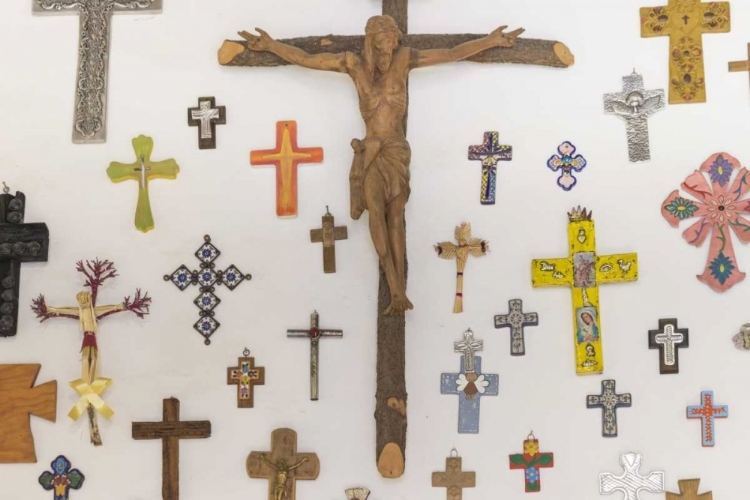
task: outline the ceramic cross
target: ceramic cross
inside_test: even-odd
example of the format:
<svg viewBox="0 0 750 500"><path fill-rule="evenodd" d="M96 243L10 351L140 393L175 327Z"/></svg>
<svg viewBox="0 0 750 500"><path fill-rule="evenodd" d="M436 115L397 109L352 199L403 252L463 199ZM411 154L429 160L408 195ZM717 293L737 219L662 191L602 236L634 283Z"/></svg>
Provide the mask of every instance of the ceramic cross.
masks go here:
<svg viewBox="0 0 750 500"><path fill-rule="evenodd" d="M114 162L110 163L107 172L108 177L115 183L131 180L137 181L139 189L135 217L135 228L144 233L154 229L154 222L149 195L149 181L156 179L162 179L175 180L180 170L174 158L156 162L152 161L151 157L154 147L154 140L150 137L140 135L132 140L132 144L136 157L136 162L129 164Z"/></svg>
<svg viewBox="0 0 750 500"><path fill-rule="evenodd" d="M602 408L602 433L603 437L617 437L618 433L617 415L616 410L621 407L631 407L632 403L632 397L630 393L621 394L617 394L615 390L616 383L615 380L605 380L601 381L602 391L600 395L587 395L587 408Z"/></svg>
<svg viewBox="0 0 750 500"><path fill-rule="evenodd" d="M620 455L620 463L625 472L620 476L616 476L610 473L601 473L599 477L600 487L600 494L611 494L617 491L624 493L624 500L640 500L640 491L647 491L653 493L664 493L664 471L651 472L648 476L643 476L639 471L643 457L642 454L630 453Z"/></svg>
<svg viewBox="0 0 750 500"><path fill-rule="evenodd" d="M472 237L471 230L471 224L465 222L454 229L454 236L458 243L456 244L447 241L439 243L434 246L439 258L456 261L457 270L456 279L456 291L453 312L458 313L463 312L463 279L465 267L469 256L480 257L486 255L489 250L489 242L481 239Z"/></svg>
<svg viewBox="0 0 750 500"><path fill-rule="evenodd" d="M271 439L271 450L267 452L251 451L246 462L246 469L250 478L268 479L268 500L296 500L296 480L316 480L320 470L320 462L316 453L297 453L297 434L294 430L283 428L272 431Z"/></svg>
<svg viewBox="0 0 750 500"><path fill-rule="evenodd" d="M198 127L199 149L215 149L217 140L216 135L216 125L226 125L226 106L220 106L216 107L216 102L214 97L200 97L198 100L198 107L194 108L188 108L188 125Z"/></svg>
<svg viewBox="0 0 750 500"><path fill-rule="evenodd" d="M698 491L700 483L700 479L690 479L686 480L678 480L678 486L681 494L666 492L666 500L713 500L712 492L698 494Z"/></svg>
<svg viewBox="0 0 750 500"><path fill-rule="evenodd" d="M30 262L44 262L48 261L49 231L45 223L24 223L26 200L24 193L18 192L14 195L10 195L10 189L5 185L0 198L0 337L16 336L17 332L21 269L23 263Z"/></svg>
<svg viewBox="0 0 750 500"><path fill-rule="evenodd" d="M650 349L659 349L659 364L660 374L675 374L679 373L679 365L678 348L689 348L689 334L688 329L684 328L681 329L677 328L677 319L659 319L659 330L649 330L648 343Z"/></svg>
<svg viewBox="0 0 750 500"><path fill-rule="evenodd" d="M76 296L77 305L68 307L48 307L43 294L32 302L32 310L42 322L52 318L66 318L75 320L82 331L83 337L81 349L82 359L82 378L68 383L80 397L68 414L71 419L78 420L85 412L88 416L91 442L96 446L102 445L97 419L97 412L109 420L115 413L104 401L100 395L113 383L111 379L98 376L99 351L98 342L98 322L108 316L122 312L131 312L142 320L149 313L151 298L137 289L132 299L127 295L120 304L97 306L98 290L107 280L119 276L112 261L95 259L94 261L78 261L75 269L85 277L84 286L91 291L80 291Z"/></svg>
<svg viewBox="0 0 750 500"><path fill-rule="evenodd" d="M539 451L539 442L534 436L532 432L523 443L523 454L514 454L509 456L510 470L525 470L525 493L541 491L540 468L550 468L554 467L554 453L543 453Z"/></svg>
<svg viewBox="0 0 750 500"><path fill-rule="evenodd" d="M547 166L553 171L561 171L557 181L558 186L565 191L569 191L577 184L577 180L572 171L579 172L586 168L587 162L584 157L576 153L576 147L570 142L566 141L559 145L557 150L558 154L551 156L547 162Z"/></svg>
<svg viewBox="0 0 750 500"><path fill-rule="evenodd" d="M324 155L321 147L299 148L297 144L297 121L279 121L276 126L276 147L272 150L257 150L251 151L250 161L253 166L275 165L276 169L276 212L278 217L285 218L293 218L297 216L298 210L298 164L303 163L322 163Z"/></svg>
<svg viewBox="0 0 750 500"><path fill-rule="evenodd" d="M595 229L592 213L579 207L568 213L569 221L568 228L569 258L536 259L532 260L532 283L534 287L559 286L571 287L573 307L573 322L576 368L577 375L602 374L604 369L599 308L599 285L603 284L635 281L638 277L638 262L636 253L599 256L596 252Z"/></svg>
<svg viewBox="0 0 750 500"><path fill-rule="evenodd" d="M326 213L322 218L322 228L310 230L310 238L312 243L323 243L323 255L324 273L336 273L335 242L348 239L348 231L346 226L335 227L334 218L326 206Z"/></svg>
<svg viewBox="0 0 750 500"><path fill-rule="evenodd" d="M76 92L73 143L101 143L106 141L106 121L108 66L110 42L110 27L112 14L121 13L144 14L159 14L162 9L162 0L33 0L33 14L55 14L78 13L80 21Z"/></svg>
<svg viewBox="0 0 750 500"><path fill-rule="evenodd" d="M742 72L746 73L750 72L750 42L747 46L748 56L748 60L742 61L730 62L728 66L730 72Z"/></svg>
<svg viewBox="0 0 750 500"><path fill-rule="evenodd" d="M686 411L688 419L701 419L701 438L703 447L713 447L715 444L715 418L727 418L729 413L729 407L726 405L715 405L713 391L701 391L701 405L694 405L688 406Z"/></svg>
<svg viewBox="0 0 750 500"><path fill-rule="evenodd" d="M56 458L51 464L52 472L45 471L38 479L39 482L44 489L53 491L53 500L69 500L70 496L70 490L77 490L81 488L85 479L84 475L77 469L71 469L71 463L66 457L61 455Z"/></svg>
<svg viewBox="0 0 750 500"><path fill-rule="evenodd" d="M214 309L222 302L216 294L216 286L224 285L231 292L244 281L252 279L250 274L245 275L233 264L223 271L216 269L215 261L221 254L218 248L212 244L210 235L205 235L204 244L193 254L200 260L200 269L193 271L189 270L186 265L182 265L170 275L163 276L164 281L170 281L182 292L191 285L199 285L199 295L193 302L199 309L199 320L193 325L194 329L204 337L204 344L208 346L211 342L210 338L221 325L215 318Z"/></svg>
<svg viewBox="0 0 750 500"><path fill-rule="evenodd" d="M30 419L32 415L54 422L56 421L57 397L57 381L50 381L38 386L34 387L41 365L37 364L0 364L0 444L0 464L17 463L36 463L37 459L35 449Z"/></svg>
<svg viewBox="0 0 750 500"><path fill-rule="evenodd" d="M511 355L516 356L520 356L525 355L525 335L524 328L528 326L538 326L538 317L537 313L523 313L523 303L521 299L513 299L509 301L509 313L505 315L496 315L494 318L495 329L506 328L510 328L510 333Z"/></svg>
<svg viewBox="0 0 750 500"><path fill-rule="evenodd" d="M669 54L669 104L706 102L706 89L702 35L706 33L726 33L730 31L730 2L713 2L704 3L700 0L668 0L668 6L640 8L641 37L669 36L670 41Z"/></svg>
<svg viewBox="0 0 750 500"><path fill-rule="evenodd" d="M456 451L452 450L451 455L446 460L446 467L444 472L434 472L432 475L432 486L446 488L446 496L447 500L462 500L463 488L474 488L476 485L476 472L466 472L462 470L462 458L458 456Z"/></svg>
<svg viewBox="0 0 750 500"><path fill-rule="evenodd" d="M750 176L738 159L726 153L716 153L710 157L682 183L681 188L698 200L696 201L683 197L678 190L674 190L661 205L661 213L671 226L677 228L682 221L695 217L699 219L682 232L687 243L696 247L700 246L710 237L708 256L704 271L696 278L717 292L725 292L745 278L745 273L740 270L735 254L731 235L732 231L742 244L750 243L750 222L743 215L750 214L750 198L743 197L750 191Z"/></svg>
<svg viewBox="0 0 750 500"><path fill-rule="evenodd" d="M162 439L162 494L163 500L179 500L179 447L181 439L203 439L211 437L211 423L207 421L180 421L180 401L175 398L163 399L163 420L159 422L132 422L132 439L137 440L145 440Z"/></svg>
<svg viewBox="0 0 750 500"><path fill-rule="evenodd" d="M265 367L256 367L254 357L250 357L250 351L246 348L243 352L243 357L238 358L238 366L227 368L227 385L237 385L237 404L238 408L253 408L254 404L254 387L257 385L265 385Z"/></svg>
<svg viewBox="0 0 750 500"><path fill-rule="evenodd" d="M354 488L345 490L346 495L348 500L367 500L370 494L370 490L366 488L362 487Z"/></svg>
<svg viewBox="0 0 750 500"><path fill-rule="evenodd" d="M739 332L732 337L733 344L737 349L742 350L750 350L750 323L746 323L741 326Z"/></svg>
<svg viewBox="0 0 750 500"><path fill-rule="evenodd" d="M309 338L310 342L310 397L313 402L319 400L319 341L323 338L331 337L332 338L343 338L343 331L335 329L319 329L319 316L316 310L311 315L310 324L310 328L306 330L302 329L287 329L287 337L292 338Z"/></svg>
<svg viewBox="0 0 750 500"><path fill-rule="evenodd" d="M629 161L633 163L650 161L650 143L648 127L648 117L665 108L665 93L663 89L655 90L646 90L644 84L643 77L634 70L632 74L622 78L623 92L604 94L604 113L612 114L625 121L628 144Z"/></svg>
<svg viewBox="0 0 750 500"><path fill-rule="evenodd" d="M468 155L468 160L481 161L482 166L480 202L483 205L494 205L496 200L496 189L497 167L498 161L511 161L513 154L512 146L499 144L499 136L498 132L484 132L484 142L479 145L469 146Z"/></svg>

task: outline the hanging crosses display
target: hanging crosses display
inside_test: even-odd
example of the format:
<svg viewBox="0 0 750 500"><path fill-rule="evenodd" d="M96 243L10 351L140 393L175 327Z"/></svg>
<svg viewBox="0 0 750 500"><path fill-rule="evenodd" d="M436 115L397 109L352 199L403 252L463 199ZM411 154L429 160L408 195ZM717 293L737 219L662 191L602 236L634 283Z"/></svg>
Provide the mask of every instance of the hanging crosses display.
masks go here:
<svg viewBox="0 0 750 500"><path fill-rule="evenodd" d="M553 171L561 171L557 181L558 186L565 191L569 191L577 184L577 178L573 175L573 171L580 172L586 167L587 163L584 157L576 153L576 148L571 142L565 141L557 147L558 154L551 156L547 162L547 166Z"/></svg>
<svg viewBox="0 0 750 500"><path fill-rule="evenodd" d="M139 231L148 232L154 228L154 224L149 195L149 181L155 179L162 179L175 180L180 170L174 158L156 162L150 161L154 146L154 140L150 137L141 135L131 140L136 157L136 162L129 164L114 162L110 163L106 173L115 184L128 180L134 180L138 182L139 186L135 217L135 226Z"/></svg>
<svg viewBox="0 0 750 500"><path fill-rule="evenodd" d="M520 356L525 355L525 343L524 328L528 326L538 326L538 317L537 313L523 313L523 303L521 299L513 299L509 301L509 313L506 315L496 315L494 318L495 329L506 328L510 328L510 333L511 355L516 356Z"/></svg>
<svg viewBox="0 0 750 500"><path fill-rule="evenodd" d="M214 97L200 97L198 100L198 107L194 108L188 108L188 125L198 127L199 149L216 149L216 124L222 125L226 124L226 107L222 106L216 107L216 101Z"/></svg>
<svg viewBox="0 0 750 500"><path fill-rule="evenodd" d="M256 367L254 357L250 357L250 351L246 348L243 352L243 357L238 358L238 366L227 368L227 385L237 385L237 404L238 408L253 408L254 404L254 387L257 385L265 385L265 367Z"/></svg>
<svg viewBox="0 0 750 500"><path fill-rule="evenodd" d="M204 238L204 244L193 254L200 260L200 270L190 271L187 266L182 265L170 275L163 276L164 281L170 281L182 292L191 285L198 285L200 293L194 301L199 310L199 320L192 326L205 338L204 342L207 346L211 344L210 336L220 327L220 323L214 319L215 314L214 309L221 301L215 293L217 286L225 285L229 291L233 291L244 281L253 278L250 274L245 275L233 264L223 271L216 269L215 261L221 254L218 248L211 243L211 238L208 234Z"/></svg>
<svg viewBox="0 0 750 500"><path fill-rule="evenodd" d="M687 328L681 329L677 328L677 319L673 318L669 319L659 319L659 328L656 330L649 330L648 335L648 344L650 349L659 349L659 364L660 374L675 374L679 373L679 348L685 348L689 347L689 333Z"/></svg>
<svg viewBox="0 0 750 500"><path fill-rule="evenodd" d="M444 472L433 472L432 477L432 486L446 488L446 500L462 500L462 493L464 488L474 488L476 485L476 472L467 472L462 470L462 458L458 456L457 450L453 449L449 457L446 458L446 466Z"/></svg>
<svg viewBox="0 0 750 500"><path fill-rule="evenodd" d="M537 259L532 260L532 283L534 287L559 286L571 286L573 305L573 323L576 369L577 375L601 374L604 370L601 336L601 327L599 309L599 285L603 284L635 281L638 277L638 262L636 253L600 256L596 254L595 227L591 212L579 207L569 212L568 236L570 252L569 258Z"/></svg>
<svg viewBox="0 0 750 500"><path fill-rule="evenodd" d="M484 142L480 145L469 146L468 155L468 160L481 161L482 167L480 201L481 205L494 205L496 200L496 189L497 167L498 161L511 161L513 154L512 146L499 144L499 136L498 132L484 132Z"/></svg>
<svg viewBox="0 0 750 500"><path fill-rule="evenodd" d="M605 380L601 381L602 391L600 395L587 395L587 408L602 408L602 437L617 437L618 433L617 413L617 409L621 407L631 407L632 403L632 397L630 393L621 394L617 394L615 389L616 385L615 380Z"/></svg>
<svg viewBox="0 0 750 500"><path fill-rule="evenodd" d="M323 338L343 338L343 331L334 329L319 329L319 316L316 310L311 314L310 329L287 329L287 337L292 338L309 338L310 342L310 397L313 402L319 400L319 341Z"/></svg>
<svg viewBox="0 0 750 500"><path fill-rule="evenodd" d="M682 183L681 188L698 200L696 201L683 197L678 190L674 190L661 205L661 214L672 227L678 228L681 221L695 217L699 218L682 233L687 243L699 247L711 236L705 270L696 278L717 292L725 292L745 278L745 273L740 270L735 254L731 234L733 232L742 244L750 243L750 222L741 214L750 214L750 198L743 198L750 190L750 177L746 168L742 167L738 159L726 153L716 153L710 157Z"/></svg>
<svg viewBox="0 0 750 500"><path fill-rule="evenodd" d="M647 491L653 493L664 493L664 471L651 472L648 476L643 476L639 471L643 457L642 454L630 453L620 455L620 463L625 472L620 476L616 476L610 473L601 473L599 477L600 489L600 494L611 494L618 490L624 494L624 500L640 500L639 491Z"/></svg>
<svg viewBox="0 0 750 500"><path fill-rule="evenodd" d="M708 492L700 494L698 492L700 483L700 479L690 479L686 480L678 480L678 486L680 494L668 492L666 494L666 500L713 500L712 492Z"/></svg>
<svg viewBox="0 0 750 500"><path fill-rule="evenodd" d="M38 480L41 486L46 490L53 491L53 500L69 500L70 496L70 490L77 490L81 488L85 479L84 475L77 469L71 469L71 463L65 456L59 455L51 464L52 472L46 471L39 476Z"/></svg>
<svg viewBox="0 0 750 500"><path fill-rule="evenodd" d="M701 405L692 405L687 407L686 411L688 419L701 419L701 438L703 447L713 447L715 444L715 418L728 418L729 408L727 405L714 405L714 396L713 391L701 391Z"/></svg>
<svg viewBox="0 0 750 500"><path fill-rule="evenodd" d="M481 239L472 237L471 231L471 224L465 222L454 229L454 236L457 241L457 245L448 241L439 243L434 246L439 258L456 261L457 270L456 279L456 291L453 310L454 314L463 312L463 280L464 270L469 256L480 257L486 255L489 250L489 242Z"/></svg>
<svg viewBox="0 0 750 500"><path fill-rule="evenodd" d="M524 470L525 476L525 493L538 492L541 490L541 481L539 468L550 468L554 467L554 453L543 453L539 451L539 442L534 436L532 431L523 444L523 454L509 454L510 470Z"/></svg>
<svg viewBox="0 0 750 500"><path fill-rule="evenodd" d="M125 311L133 313L142 320L149 312L151 300L147 293L143 294L137 288L133 300L127 295L121 304L97 306L98 290L107 280L118 276L113 262L97 259L93 261L79 261L75 269L86 278L84 285L91 291L81 291L76 296L77 306L67 307L48 307L43 294L33 301L32 310L42 322L52 318L68 318L78 321L83 334L82 349L82 378L72 381L70 385L80 397L78 401L67 415L74 420L78 420L85 412L88 416L91 442L96 446L102 445L96 414L99 413L109 420L115 412L105 403L101 395L112 383L112 379L98 377L99 350L98 343L98 321L108 316Z"/></svg>
<svg viewBox="0 0 750 500"><path fill-rule="evenodd" d="M312 243L323 243L323 255L324 273L336 273L336 265L335 242L348 239L348 231L346 226L335 227L334 218L326 205L326 213L322 217L322 228L310 230L310 238Z"/></svg>

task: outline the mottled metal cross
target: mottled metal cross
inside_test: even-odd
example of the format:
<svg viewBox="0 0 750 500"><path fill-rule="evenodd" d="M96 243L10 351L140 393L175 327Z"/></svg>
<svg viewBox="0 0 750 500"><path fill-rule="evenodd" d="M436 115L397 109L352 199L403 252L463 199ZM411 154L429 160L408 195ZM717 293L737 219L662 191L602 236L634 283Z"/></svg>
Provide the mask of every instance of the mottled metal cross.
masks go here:
<svg viewBox="0 0 750 500"><path fill-rule="evenodd" d="M603 437L617 437L618 433L616 409L622 407L630 407L632 403L632 397L630 393L621 394L617 394L615 390L616 383L615 380L605 380L601 382L603 392L599 395L587 395L587 408L601 408L603 411L602 433Z"/></svg>
<svg viewBox="0 0 750 500"><path fill-rule="evenodd" d="M525 355L525 344L524 327L529 326L538 326L538 313L523 313L523 301L519 299L509 300L509 314L505 315L495 315L494 320L496 329L505 328L510 328L511 351L511 355L516 356L520 356Z"/></svg>

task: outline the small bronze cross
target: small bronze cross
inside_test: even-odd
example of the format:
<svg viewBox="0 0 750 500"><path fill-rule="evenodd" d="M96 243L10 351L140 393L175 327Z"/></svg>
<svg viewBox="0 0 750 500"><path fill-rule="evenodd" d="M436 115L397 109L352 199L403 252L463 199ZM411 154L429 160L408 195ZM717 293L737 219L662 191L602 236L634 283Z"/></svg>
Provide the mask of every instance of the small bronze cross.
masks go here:
<svg viewBox="0 0 750 500"><path fill-rule="evenodd" d="M323 251L324 273L336 273L335 241L348 239L348 230L346 226L335 227L334 222L334 216L330 214L327 206L326 213L322 218L322 228L318 229L314 229L310 231L311 243L323 243Z"/></svg>
<svg viewBox="0 0 750 500"><path fill-rule="evenodd" d="M462 471L462 458L458 456L454 449L448 458L446 458L446 468L445 472L434 472L432 476L432 487L442 487L446 488L447 500L462 500L462 492L463 488L472 488L476 486L476 472L466 472Z"/></svg>

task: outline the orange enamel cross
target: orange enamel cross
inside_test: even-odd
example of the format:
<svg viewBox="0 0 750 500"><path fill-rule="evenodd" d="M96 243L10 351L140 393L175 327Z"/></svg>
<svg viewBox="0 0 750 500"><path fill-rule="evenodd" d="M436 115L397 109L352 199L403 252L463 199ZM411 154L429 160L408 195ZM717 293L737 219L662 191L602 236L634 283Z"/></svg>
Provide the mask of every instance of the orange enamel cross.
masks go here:
<svg viewBox="0 0 750 500"><path fill-rule="evenodd" d="M278 217L287 218L297 217L298 207L298 191L297 168L300 163L319 163L323 161L323 149L319 147L305 148L297 148L297 125L295 121L278 121L276 127L276 148L272 150L259 150L251 151L250 163L254 166L267 165L274 165L276 169L276 209Z"/></svg>

